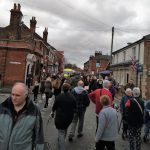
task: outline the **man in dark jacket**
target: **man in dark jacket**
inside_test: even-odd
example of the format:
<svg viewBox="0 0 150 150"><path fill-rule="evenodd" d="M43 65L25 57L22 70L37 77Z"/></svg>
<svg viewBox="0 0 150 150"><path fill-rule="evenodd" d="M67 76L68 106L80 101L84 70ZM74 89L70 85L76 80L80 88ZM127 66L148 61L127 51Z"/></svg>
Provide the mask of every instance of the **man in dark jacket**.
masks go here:
<svg viewBox="0 0 150 150"><path fill-rule="evenodd" d="M28 94L28 89L24 83L19 82L14 85L12 89L11 95L12 96L7 99L1 104L0 105L0 149L3 150L44 150L44 143L43 128L41 114L39 108L29 99Z"/></svg>
<svg viewBox="0 0 150 150"><path fill-rule="evenodd" d="M63 89L64 93L59 94L56 98L56 99L52 108L51 116L53 117L54 116L54 112L56 112L55 119L55 125L58 130L58 149L61 150L65 150L65 138L67 133L67 129L70 124L72 121L74 115L74 111L76 106L76 104L74 96L70 93L68 93L70 86L70 84L66 83L63 84Z"/></svg>
<svg viewBox="0 0 150 150"><path fill-rule="evenodd" d="M72 138L74 137L76 126L79 119L78 130L78 137L82 137L83 135L83 131L84 117L86 109L86 108L90 103L89 96L88 98L88 93L84 88L83 89L84 85L83 81L79 80L81 81L78 81L78 86L73 89L72 92L75 97L76 103L76 107L74 116L71 126L71 130L69 136L69 141L72 141Z"/></svg>

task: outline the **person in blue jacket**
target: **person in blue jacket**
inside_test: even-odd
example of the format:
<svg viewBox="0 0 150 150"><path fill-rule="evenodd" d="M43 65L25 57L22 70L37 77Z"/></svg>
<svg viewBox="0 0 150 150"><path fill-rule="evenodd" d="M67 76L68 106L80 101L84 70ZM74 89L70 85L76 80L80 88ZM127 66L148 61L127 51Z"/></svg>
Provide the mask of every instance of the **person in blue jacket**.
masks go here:
<svg viewBox="0 0 150 150"><path fill-rule="evenodd" d="M147 142L147 138L149 134L150 124L150 101L149 99L146 103L145 107L144 118L144 125L145 123L144 130L144 134L143 141L146 142Z"/></svg>

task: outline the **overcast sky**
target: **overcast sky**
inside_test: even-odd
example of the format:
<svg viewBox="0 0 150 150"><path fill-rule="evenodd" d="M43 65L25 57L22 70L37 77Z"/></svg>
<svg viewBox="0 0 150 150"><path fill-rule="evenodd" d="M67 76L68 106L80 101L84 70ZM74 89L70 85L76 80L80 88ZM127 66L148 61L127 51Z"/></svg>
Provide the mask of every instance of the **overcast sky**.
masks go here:
<svg viewBox="0 0 150 150"><path fill-rule="evenodd" d="M111 40L111 34L112 26L116 27L115 28L114 39L114 43L113 52L125 46L130 42L134 42L137 40L150 33L150 21L149 17L150 11L150 0L0 0L0 26L3 27L9 25L10 15L10 11L13 7L14 3L21 3L21 10L24 16L23 19L24 23L28 26L31 18L35 15L37 22L37 26L36 31L41 37L43 34L44 27L48 27L48 42L54 47L59 50L63 50L65 54L66 59L70 62L75 64L78 66L83 68L84 63L88 60L90 55L94 55L94 51L102 51L103 54L110 54Z"/></svg>

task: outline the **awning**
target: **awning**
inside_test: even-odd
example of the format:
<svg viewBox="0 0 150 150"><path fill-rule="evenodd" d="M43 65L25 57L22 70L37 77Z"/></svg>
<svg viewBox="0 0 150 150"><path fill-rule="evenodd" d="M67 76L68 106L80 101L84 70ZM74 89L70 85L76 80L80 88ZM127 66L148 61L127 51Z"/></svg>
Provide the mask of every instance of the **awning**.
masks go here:
<svg viewBox="0 0 150 150"><path fill-rule="evenodd" d="M110 70L103 70L105 71L101 71L100 74L107 75L108 75L113 72Z"/></svg>

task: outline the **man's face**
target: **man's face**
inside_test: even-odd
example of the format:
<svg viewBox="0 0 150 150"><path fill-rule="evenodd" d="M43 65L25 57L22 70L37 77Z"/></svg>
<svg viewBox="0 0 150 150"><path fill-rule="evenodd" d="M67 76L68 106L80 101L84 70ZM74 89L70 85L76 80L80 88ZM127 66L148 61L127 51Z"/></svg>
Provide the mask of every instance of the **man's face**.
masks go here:
<svg viewBox="0 0 150 150"><path fill-rule="evenodd" d="M23 104L26 100L25 90L21 85L17 85L13 87L12 90L11 94L12 102L14 105L15 106L19 106Z"/></svg>

